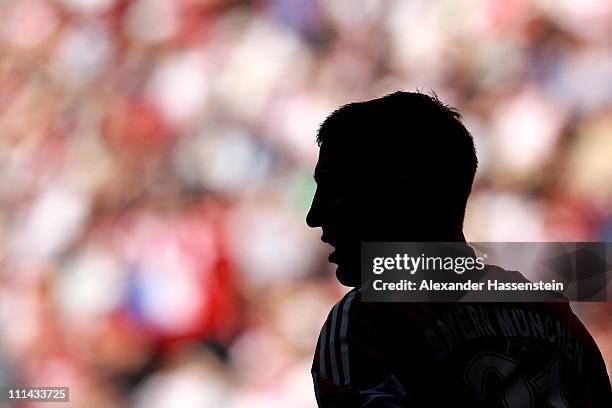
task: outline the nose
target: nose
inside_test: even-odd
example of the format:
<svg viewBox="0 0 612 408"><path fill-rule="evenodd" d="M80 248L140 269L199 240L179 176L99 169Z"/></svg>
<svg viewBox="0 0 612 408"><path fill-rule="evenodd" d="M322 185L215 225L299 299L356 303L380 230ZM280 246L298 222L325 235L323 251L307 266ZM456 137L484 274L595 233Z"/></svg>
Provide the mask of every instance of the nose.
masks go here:
<svg viewBox="0 0 612 408"><path fill-rule="evenodd" d="M319 200L319 196L318 192L315 192L311 206L306 217L306 222L309 227L314 228L320 227L322 226L320 217L321 219Z"/></svg>
<svg viewBox="0 0 612 408"><path fill-rule="evenodd" d="M320 223L317 222L318 218L316 216L316 212L312 206L311 207L306 217L306 223L309 227L314 228L321 227Z"/></svg>

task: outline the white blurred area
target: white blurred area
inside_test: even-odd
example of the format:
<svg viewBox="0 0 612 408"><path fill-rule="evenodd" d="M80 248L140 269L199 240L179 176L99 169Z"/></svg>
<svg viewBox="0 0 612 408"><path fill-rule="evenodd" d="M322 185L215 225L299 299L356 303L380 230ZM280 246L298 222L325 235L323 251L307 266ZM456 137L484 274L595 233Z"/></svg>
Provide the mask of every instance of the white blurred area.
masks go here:
<svg viewBox="0 0 612 408"><path fill-rule="evenodd" d="M326 261L328 248L318 241L321 232L307 229L304 219L315 187L311 176L318 152L314 139L317 127L332 110L347 102L375 97L397 90L435 90L442 100L458 108L475 137L481 164L466 217L466 237L472 241L592 241L612 239L612 5L608 1L489 0L358 0L227 0L6 0L0 2L0 326L0 384L70 386L72 407L315 407L309 368L319 328L329 309L343 291ZM603 304L578 307L612 366L611 306Z"/></svg>

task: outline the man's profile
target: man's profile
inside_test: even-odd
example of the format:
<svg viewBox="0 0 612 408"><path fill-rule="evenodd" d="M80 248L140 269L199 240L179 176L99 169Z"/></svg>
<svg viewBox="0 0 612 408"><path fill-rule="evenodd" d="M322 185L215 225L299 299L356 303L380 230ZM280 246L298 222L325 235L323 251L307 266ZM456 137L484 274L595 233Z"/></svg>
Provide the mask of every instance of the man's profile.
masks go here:
<svg viewBox="0 0 612 408"><path fill-rule="evenodd" d="M477 158L472 137L461 121L460 114L434 97L419 93L397 92L378 99L345 105L332 113L322 124L317 135L320 153L315 172L317 188L307 219L308 226L323 229L322 240L335 248L328 260L337 265L336 276L342 284L354 288L332 308L320 334L312 366L316 397L320 407L368 407L459 406L482 407L612 407L612 395L605 365L595 342L566 302L550 303L378 303L361 301L359 251L361 242L465 242L463 227L465 208L477 167Z"/></svg>

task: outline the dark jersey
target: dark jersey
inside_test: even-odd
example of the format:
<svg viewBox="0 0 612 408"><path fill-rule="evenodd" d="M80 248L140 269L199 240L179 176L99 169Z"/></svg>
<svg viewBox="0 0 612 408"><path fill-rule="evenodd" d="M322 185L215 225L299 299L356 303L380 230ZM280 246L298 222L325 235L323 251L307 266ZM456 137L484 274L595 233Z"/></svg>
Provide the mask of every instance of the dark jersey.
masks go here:
<svg viewBox="0 0 612 408"><path fill-rule="evenodd" d="M603 358L593 339L566 302L542 303L387 303L361 302L361 292L354 289L333 307L320 333L312 368L316 396L319 407L455 407L597 407L612 408L612 393Z"/></svg>

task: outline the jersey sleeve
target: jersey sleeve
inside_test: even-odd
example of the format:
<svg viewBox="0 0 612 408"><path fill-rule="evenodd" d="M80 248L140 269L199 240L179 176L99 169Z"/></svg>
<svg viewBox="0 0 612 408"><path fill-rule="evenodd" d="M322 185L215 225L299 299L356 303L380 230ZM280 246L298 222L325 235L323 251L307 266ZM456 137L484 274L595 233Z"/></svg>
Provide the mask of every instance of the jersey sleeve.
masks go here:
<svg viewBox="0 0 612 408"><path fill-rule="evenodd" d="M359 292L351 291L333 307L321 330L313 362L312 373L317 401L319 408L352 407L374 408L397 408L406 406L406 392L389 366L384 341L386 334L380 333L376 321L375 310L376 306L372 303L364 304L360 302Z"/></svg>

